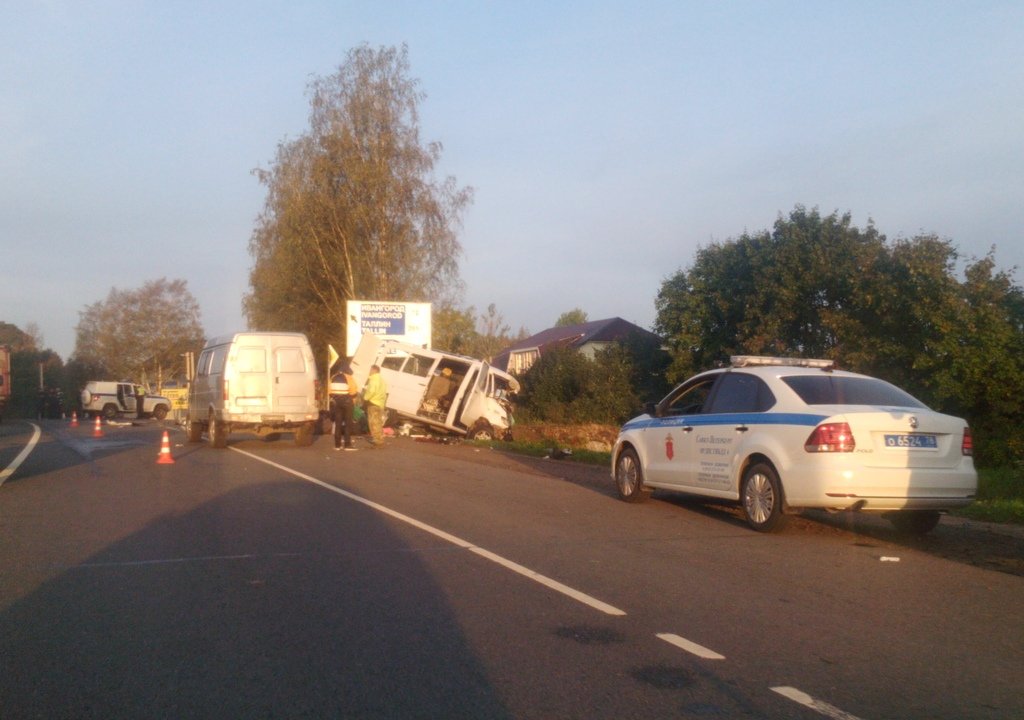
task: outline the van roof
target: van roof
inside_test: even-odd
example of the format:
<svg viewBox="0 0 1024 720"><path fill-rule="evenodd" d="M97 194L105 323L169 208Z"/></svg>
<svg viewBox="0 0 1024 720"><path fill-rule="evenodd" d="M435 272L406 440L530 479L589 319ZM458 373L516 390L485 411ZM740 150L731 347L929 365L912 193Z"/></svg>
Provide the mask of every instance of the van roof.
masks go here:
<svg viewBox="0 0 1024 720"><path fill-rule="evenodd" d="M309 342L304 333L298 332L255 331L243 331L219 336L208 339L204 347L205 348L228 344L238 339L251 337L256 338L263 337L267 338L272 337L283 337L300 338L304 341Z"/></svg>

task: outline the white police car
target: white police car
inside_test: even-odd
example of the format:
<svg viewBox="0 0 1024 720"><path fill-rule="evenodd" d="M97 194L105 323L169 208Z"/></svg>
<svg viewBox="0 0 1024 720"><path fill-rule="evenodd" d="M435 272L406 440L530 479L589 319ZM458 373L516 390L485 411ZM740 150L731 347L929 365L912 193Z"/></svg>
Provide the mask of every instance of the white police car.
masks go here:
<svg viewBox="0 0 1024 720"><path fill-rule="evenodd" d="M612 453L612 472L620 498L630 502L644 501L653 489L665 489L740 503L748 523L759 532L777 528L786 515L808 508L886 513L899 530L921 534L936 526L940 512L972 503L977 487L970 430L964 420L935 412L901 389L880 379L834 369L832 361L735 355L728 367L697 374L622 427Z"/></svg>

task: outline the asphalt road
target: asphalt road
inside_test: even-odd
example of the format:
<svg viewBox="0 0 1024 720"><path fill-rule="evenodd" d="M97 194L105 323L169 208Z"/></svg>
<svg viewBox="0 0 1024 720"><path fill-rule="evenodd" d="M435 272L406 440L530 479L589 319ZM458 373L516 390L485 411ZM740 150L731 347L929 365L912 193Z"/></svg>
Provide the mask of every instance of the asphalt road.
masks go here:
<svg viewBox="0 0 1024 720"><path fill-rule="evenodd" d="M236 717L471 718L1024 718L1023 538L947 522L928 538L906 543L874 518L811 516L797 518L779 535L754 534L730 509L664 494L638 506L617 501L605 469L516 457L467 445L443 445L398 439L382 451L334 452L326 436L309 448L295 448L288 435L272 442L235 434L227 451L185 443L183 433L170 429L173 464L156 464L163 426L153 422L106 429L98 439L91 426L44 421L39 442L0 487L0 718ZM29 423L0 424L0 472L16 459L33 435Z"/></svg>

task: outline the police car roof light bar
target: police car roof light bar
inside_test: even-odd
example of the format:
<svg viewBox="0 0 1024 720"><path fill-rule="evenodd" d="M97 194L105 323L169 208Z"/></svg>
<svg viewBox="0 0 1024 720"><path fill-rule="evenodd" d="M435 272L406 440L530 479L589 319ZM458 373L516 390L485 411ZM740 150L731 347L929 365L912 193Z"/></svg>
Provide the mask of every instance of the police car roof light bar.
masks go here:
<svg viewBox="0 0 1024 720"><path fill-rule="evenodd" d="M757 356L737 355L730 358L731 367L774 366L785 366L830 369L835 368L835 361L827 359L817 359Z"/></svg>

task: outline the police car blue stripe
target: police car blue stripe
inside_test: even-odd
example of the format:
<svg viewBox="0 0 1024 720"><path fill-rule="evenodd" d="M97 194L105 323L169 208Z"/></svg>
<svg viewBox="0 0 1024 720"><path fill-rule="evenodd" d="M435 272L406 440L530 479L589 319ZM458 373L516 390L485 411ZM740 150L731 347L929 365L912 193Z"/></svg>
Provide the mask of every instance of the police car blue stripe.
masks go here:
<svg viewBox="0 0 1024 720"><path fill-rule="evenodd" d="M720 414L674 416L658 418L648 417L637 418L626 423L621 430L687 426L694 427L704 427L724 425L791 425L813 427L828 417L827 415L800 413L728 413Z"/></svg>

